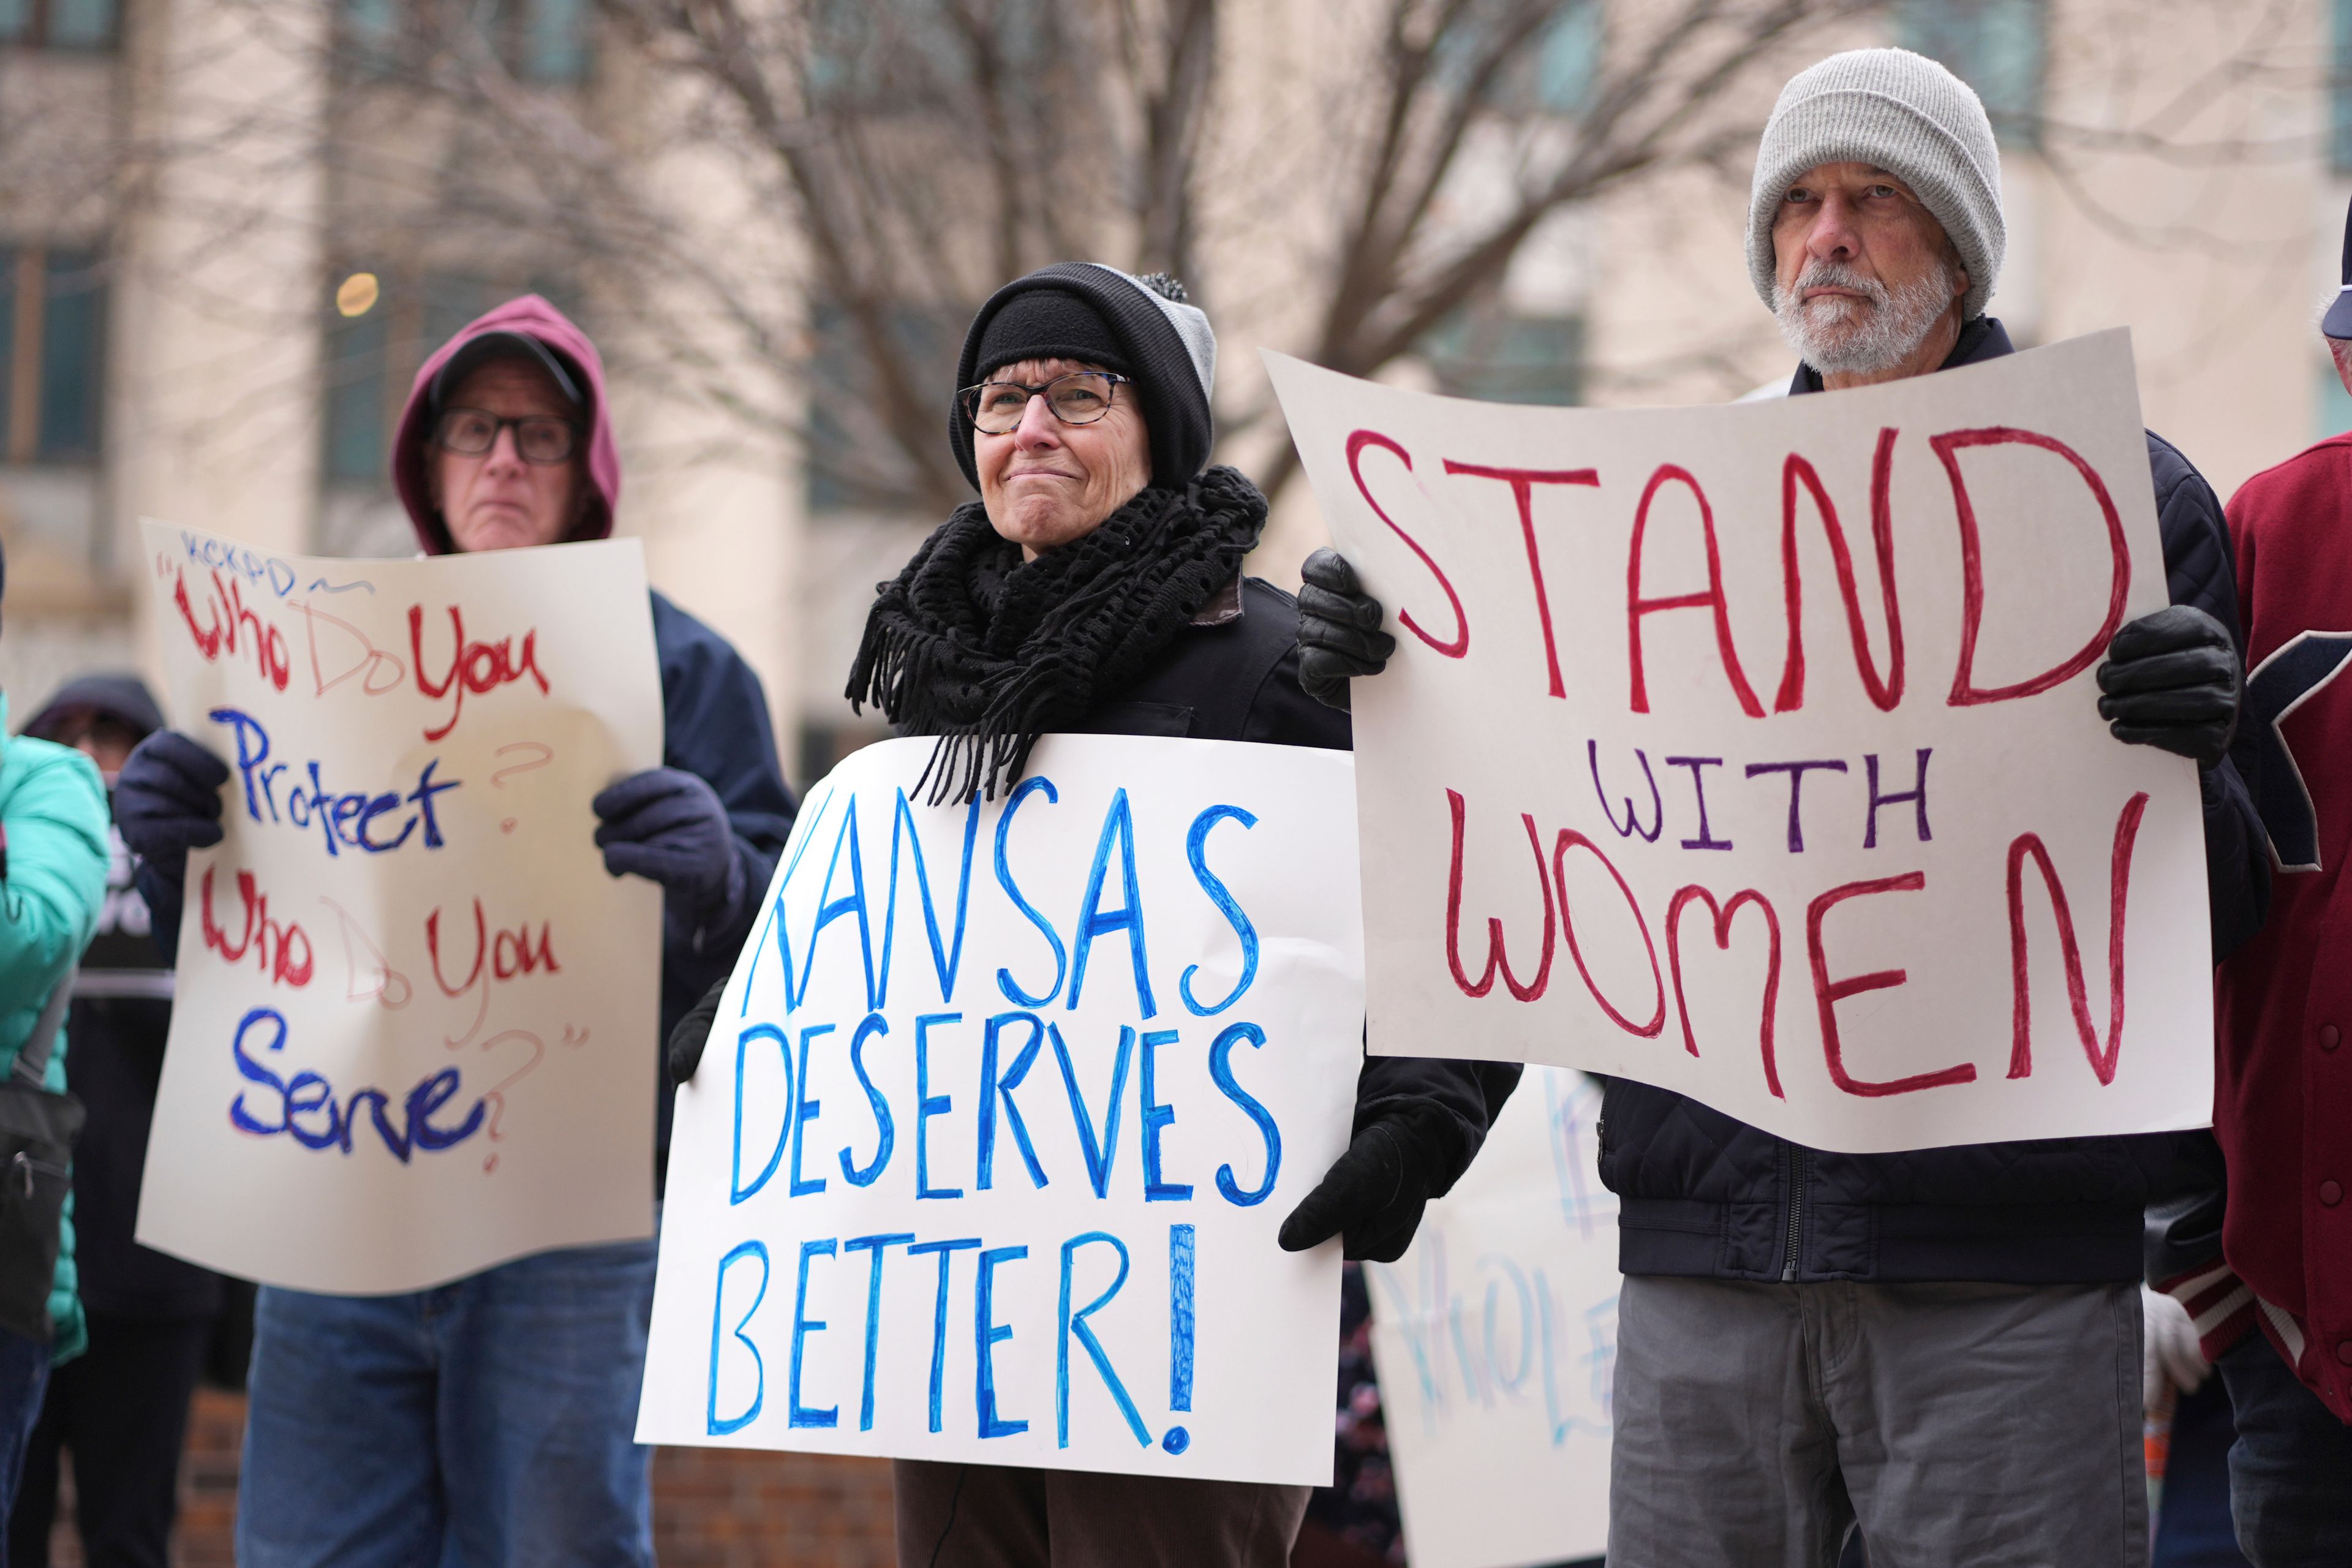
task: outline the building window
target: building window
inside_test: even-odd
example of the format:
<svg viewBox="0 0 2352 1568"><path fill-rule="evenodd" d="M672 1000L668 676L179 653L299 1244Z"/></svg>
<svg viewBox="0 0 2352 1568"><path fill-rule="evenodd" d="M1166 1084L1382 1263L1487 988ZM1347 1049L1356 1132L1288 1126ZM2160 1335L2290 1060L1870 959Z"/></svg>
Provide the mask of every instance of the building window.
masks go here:
<svg viewBox="0 0 2352 1568"><path fill-rule="evenodd" d="M80 249L29 247L0 250L0 459L11 463L87 464L100 456L105 362L105 280L103 265L94 252Z"/></svg>
<svg viewBox="0 0 2352 1568"><path fill-rule="evenodd" d="M1584 322L1578 316L1517 314L1494 309L1458 313L1423 340L1423 353L1443 391L1450 395L1507 403L1568 405L1582 402Z"/></svg>
<svg viewBox="0 0 2352 1568"><path fill-rule="evenodd" d="M112 49L119 40L120 11L117 0L0 0L0 45L88 51Z"/></svg>
<svg viewBox="0 0 2352 1568"><path fill-rule="evenodd" d="M1938 60L1978 91L2002 146L2029 147L2038 143L2046 59L2047 0L1896 0L1896 37L1902 46Z"/></svg>
<svg viewBox="0 0 2352 1568"><path fill-rule="evenodd" d="M562 86L586 81L593 63L590 44L591 0L496 0L469 13L440 10L419 13L420 0L339 0L341 52L348 69L362 77L385 77L421 64L435 28L446 26L443 17L467 15L485 32L500 61L519 79ZM28 0L0 0L1 6Z"/></svg>

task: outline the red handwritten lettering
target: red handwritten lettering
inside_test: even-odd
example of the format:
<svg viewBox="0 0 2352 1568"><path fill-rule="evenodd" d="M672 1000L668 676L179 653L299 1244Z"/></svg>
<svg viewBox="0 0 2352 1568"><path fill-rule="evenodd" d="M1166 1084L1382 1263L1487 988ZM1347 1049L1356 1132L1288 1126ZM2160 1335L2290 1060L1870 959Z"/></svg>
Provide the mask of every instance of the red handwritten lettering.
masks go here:
<svg viewBox="0 0 2352 1568"><path fill-rule="evenodd" d="M175 584L174 602L198 651L207 662L216 661L222 654L238 655L240 636L251 646L260 675L280 691L287 688L291 671L287 642L280 630L244 605L240 586L234 579L225 581L218 570L211 573L212 588L205 599L207 626L199 626L184 569Z"/></svg>
<svg viewBox="0 0 2352 1568"><path fill-rule="evenodd" d="M1456 634L1451 640L1442 642L1429 635L1406 609L1398 611L1400 623L1437 653L1458 659L1466 654L1470 636L1462 602L1447 577L1425 549L1402 528L1374 499L1360 471L1360 454L1367 446L1376 446L1395 455L1410 473L1412 461L1403 447L1390 437L1370 429L1359 429L1349 436L1347 454L1350 473L1367 505L1415 554L1436 579L1446 596L1456 622Z"/></svg>
<svg viewBox="0 0 2352 1568"><path fill-rule="evenodd" d="M1954 496L1962 546L1964 609L1960 650L1948 704L1969 706L2035 695L2073 679L2099 658L2122 623L2131 573L2131 553L2117 509L2101 477L2074 449L2049 437L2013 427L1993 426L1949 432L1931 437L1929 443L1945 467ZM2110 596L2105 619L2092 637L2070 658L2034 677L1989 690L1975 686L1973 665L1983 610L1984 590L1979 523L1956 454L1964 447L2019 443L2055 453L2070 462L2091 490L2105 521L2112 563Z"/></svg>
<svg viewBox="0 0 2352 1568"><path fill-rule="evenodd" d="M1880 431L1873 465L1871 492L1873 538L1877 556L1882 602L1887 625L1888 672L1882 680L1870 653L1852 555L1835 510L1813 466L1801 455L1790 453L1784 462L1782 491L1782 553L1788 641L1782 682L1775 700L1775 711L1790 711L1802 707L1806 669L1801 628L1802 584L1797 545L1798 489L1801 484L1810 494L1823 524L1849 626L1857 671L1871 700L1882 710L1892 710L1901 700L1905 685L1905 647L1894 564L1890 496L1892 458L1898 430L1886 426Z"/></svg>
<svg viewBox="0 0 2352 1568"><path fill-rule="evenodd" d="M1679 466L1665 463L1656 469L1645 486L1637 508L1629 547L1627 579L1627 612L1633 712L1649 712L1641 620L1649 614L1674 609L1711 607L1717 650L1724 668L1742 709L1750 717L1762 718L1765 711L1744 674L1731 636L1717 540L1709 502L1694 476ZM1643 552L1650 510L1658 490L1668 481L1685 484L1698 504L1709 583L1706 591L1649 599L1643 595Z"/></svg>
<svg viewBox="0 0 2352 1568"><path fill-rule="evenodd" d="M1819 895L1809 904L1807 917L1808 951L1823 1046L1831 1078L1839 1089L1860 1097L1882 1097L1974 1081L1977 1068L1968 1063L1885 1082L1855 1079L1845 1068L1834 1005L1854 995L1906 984L1906 970L1880 971L1833 982L1829 977L1822 929L1825 916L1832 907L1849 899L1891 892L1920 890L1925 887L1924 872L1913 871L1900 876L1847 883Z"/></svg>
<svg viewBox="0 0 2352 1568"><path fill-rule="evenodd" d="M1704 903L1712 918L1714 940L1719 951L1728 952L1733 921L1743 907L1751 904L1762 913L1769 933L1768 966L1763 993L1759 1042L1763 1069L1769 1091L1776 1098L1786 1098L1778 1074L1775 1049L1775 1027L1781 952L1781 934L1777 914L1769 900L1758 889L1742 889L1723 905L1703 886L1690 885L1679 889L1670 900L1665 926L1675 998L1688 1053L1696 1058L1700 1054L1691 1029L1688 1007L1685 996L1678 943L1678 922L1685 905L1696 900Z"/></svg>
<svg viewBox="0 0 2352 1568"><path fill-rule="evenodd" d="M233 964L242 960L248 951L253 952L257 968L273 983L299 989L310 982L314 968L311 942L298 923L275 921L268 912L267 896L261 893L250 870L238 870L236 879L244 918L233 945L227 929L215 919L213 895L215 867L207 867L200 882L201 929L205 944Z"/></svg>
<svg viewBox="0 0 2352 1568"><path fill-rule="evenodd" d="M2111 852L2108 975L2110 1014L2106 1039L2102 1048L2089 1011L2084 973L2064 887L2039 835L2028 832L2014 839L2008 853L2007 889L2013 990L2012 1051L2008 1077L2014 1079L2031 1075L2031 993L2023 907L2022 876L2024 861L2031 856L2040 871L2052 900L2070 1004L2081 1045L2100 1084L2109 1085L2116 1076L2125 1016L2125 928L2131 862L2137 834L2149 797L2145 792L2133 795L2119 815Z"/></svg>
<svg viewBox="0 0 2352 1568"><path fill-rule="evenodd" d="M1540 998L1547 987L1556 936L1550 889L1545 872L1539 837L1530 816L1522 816L1542 890L1544 920L1540 958L1532 981L1523 985L1511 972L1505 947L1502 921L1497 917L1488 917L1488 952L1482 977L1475 984L1470 981L1461 961L1459 936L1465 841L1465 804L1462 795L1448 788L1447 793L1452 822L1452 854L1447 908L1447 952L1453 977L1465 994L1479 998L1489 993L1499 972L1511 996L1522 1002Z"/></svg>
<svg viewBox="0 0 2352 1568"><path fill-rule="evenodd" d="M426 674L422 642L423 607L412 605L408 612L414 668L419 690L430 700L450 696L452 703L448 720L438 728L425 731L424 739L436 742L449 734L458 723L466 693L482 694L530 676L544 695L550 684L535 662L535 630L524 634L519 656L509 637L493 644L467 639L460 608L452 605L448 610L452 629L453 650L447 672L436 685Z"/></svg>
<svg viewBox="0 0 2352 1568"><path fill-rule="evenodd" d="M1532 488L1536 484L1599 486L1596 469L1547 470L1487 467L1448 460L1444 463L1445 473L1498 479L1509 484L1515 500L1543 637L1551 696L1566 696L1556 647L1551 613L1531 512Z"/></svg>
<svg viewBox="0 0 2352 1568"><path fill-rule="evenodd" d="M1551 869L1559 901L1564 934L1572 959L1591 996L1620 1027L1642 1038L1654 1038L1662 1032L1665 1017L1666 990L1664 976L1660 971L1651 931L1629 885L1604 852L1594 841L1574 829L1561 829L1555 842ZM1570 905L1564 862L1569 848L1581 847L1598 859L1615 882L1642 934L1657 994L1656 1008L1646 1025L1635 1025L1611 1002L1594 982L1579 946L1573 912Z"/></svg>

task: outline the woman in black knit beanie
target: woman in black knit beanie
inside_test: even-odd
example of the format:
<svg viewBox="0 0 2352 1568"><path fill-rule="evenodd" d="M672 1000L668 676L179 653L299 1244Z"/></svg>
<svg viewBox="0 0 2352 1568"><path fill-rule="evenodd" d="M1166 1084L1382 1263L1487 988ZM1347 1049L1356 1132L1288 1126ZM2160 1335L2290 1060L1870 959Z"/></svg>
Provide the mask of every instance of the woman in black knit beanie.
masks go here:
<svg viewBox="0 0 2352 1568"><path fill-rule="evenodd" d="M1099 263L1060 263L1005 284L982 307L964 341L948 428L955 456L982 498L954 511L877 597L848 683L850 700L877 705L902 734L938 736L925 784L934 803L998 796L1018 783L1036 739L1053 731L1171 736L1349 749L1348 716L1310 699L1298 684L1297 608L1292 596L1241 570L1265 521L1265 498L1236 469L1208 466L1215 342L1206 319L1171 279L1134 277ZM900 1459L893 1462L899 1561L906 1565L1052 1564L1052 1568L1277 1568L1287 1563L1309 1488ZM1517 1079L1517 1065L1368 1058L1360 1076L1352 1145L1281 1227L1280 1245L1299 1251L1341 1236L1348 1257L1393 1260L1405 1249L1427 1200L1451 1188ZM719 994L715 989L672 1038L672 1068L682 1080L697 1062Z"/></svg>

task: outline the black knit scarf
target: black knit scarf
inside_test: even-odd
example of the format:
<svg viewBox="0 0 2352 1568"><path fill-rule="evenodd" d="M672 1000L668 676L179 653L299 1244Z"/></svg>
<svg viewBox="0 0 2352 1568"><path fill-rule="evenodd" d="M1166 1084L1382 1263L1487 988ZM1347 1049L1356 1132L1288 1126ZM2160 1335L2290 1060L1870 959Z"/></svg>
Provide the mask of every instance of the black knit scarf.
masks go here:
<svg viewBox="0 0 2352 1568"><path fill-rule="evenodd" d="M924 777L932 805L993 795L1018 781L1038 736L1075 723L1146 675L1201 607L1233 579L1264 526L1267 502L1247 478L1228 467L1205 469L1180 491L1148 487L1084 537L1024 563L1019 547L996 534L981 502L961 506L929 538L896 580L880 587L845 691L853 705L876 703L902 732L940 737Z"/></svg>

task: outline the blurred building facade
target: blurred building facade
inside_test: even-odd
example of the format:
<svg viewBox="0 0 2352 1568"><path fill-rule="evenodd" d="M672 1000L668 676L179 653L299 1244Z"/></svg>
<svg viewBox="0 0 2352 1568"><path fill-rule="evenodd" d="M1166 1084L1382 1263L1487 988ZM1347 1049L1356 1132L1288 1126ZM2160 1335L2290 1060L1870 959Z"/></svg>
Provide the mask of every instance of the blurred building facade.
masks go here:
<svg viewBox="0 0 2352 1568"><path fill-rule="evenodd" d="M136 524L142 515L222 531L278 552L405 553L411 542L383 473L390 426L422 354L484 306L531 288L575 311L610 352L627 480L620 527L644 541L653 582L736 641L762 675L796 784L877 730L850 714L838 691L871 592L938 519L862 511L805 475L797 440L763 433L642 347L648 302L532 242L545 226L498 239L499 161L530 156L512 143L479 144L400 89L407 0L0 0L0 527L11 566L0 679L26 709L62 678L93 665L145 664ZM1805 42L1806 58L1843 44L1898 40L1944 58L1983 92L2003 132L2010 257L1992 307L2022 346L2119 324L2134 329L2147 421L2188 450L2222 491L2352 417L2313 323L2336 285L2336 250L2352 176L2352 0L2283 0L2256 16L2227 0L1893 0L1879 13ZM1747 151L1786 71L1774 68L1722 93L1723 163L1635 180L1537 230L1497 289L1458 314L1389 374L1466 396L1613 405L1722 400L1786 376L1791 360L1748 283L1743 254ZM486 37L518 91L586 105L709 225L713 255L790 248L777 203L731 163L628 132L671 111L592 0L495 0ZM1244 405L1262 379L1254 350L1297 341L1299 258L1316 243L1309 200L1267 218L1284 244L1233 225L1203 239L1197 288L1223 334L1221 404ZM1265 0L1228 9L1218 43L1225 92L1269 125L1353 56L1330 40L1360 23L1345 0ZM1585 110L1595 59L1639 35L1635 0L1570 7L1508 85L1515 110L1572 119ZM718 367L772 408L826 396L822 330L811 331L807 376L778 375L772 359ZM1321 535L1310 496L1296 482L1281 497L1261 568L1281 581ZM1465 214L1500 198L1507 161L1467 158L1444 200ZM399 169L468 167L473 211L437 209ZM1282 437L1263 419L1221 455L1255 468ZM941 390L953 344L930 345Z"/></svg>

